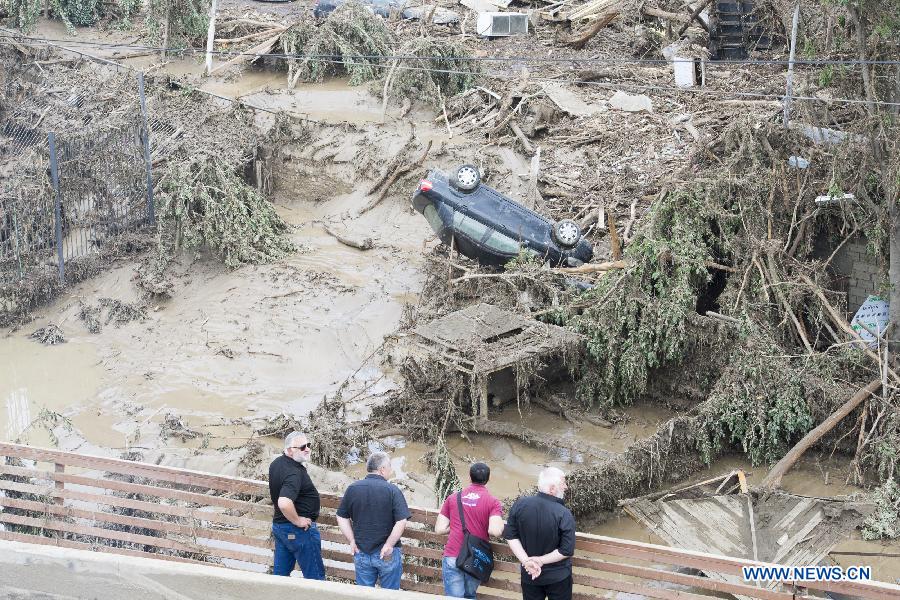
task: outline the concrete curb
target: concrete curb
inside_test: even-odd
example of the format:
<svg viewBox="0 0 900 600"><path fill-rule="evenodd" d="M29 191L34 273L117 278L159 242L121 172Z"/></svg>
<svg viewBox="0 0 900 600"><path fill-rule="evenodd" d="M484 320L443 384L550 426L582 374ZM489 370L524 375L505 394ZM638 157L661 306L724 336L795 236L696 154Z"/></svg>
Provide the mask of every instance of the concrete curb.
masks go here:
<svg viewBox="0 0 900 600"><path fill-rule="evenodd" d="M282 600L293 597L314 598L318 600L434 600L435 596L418 593L368 588L342 583L307 580L295 577L285 578L212 566L197 565L0 540L0 597L19 600L235 600Z"/></svg>

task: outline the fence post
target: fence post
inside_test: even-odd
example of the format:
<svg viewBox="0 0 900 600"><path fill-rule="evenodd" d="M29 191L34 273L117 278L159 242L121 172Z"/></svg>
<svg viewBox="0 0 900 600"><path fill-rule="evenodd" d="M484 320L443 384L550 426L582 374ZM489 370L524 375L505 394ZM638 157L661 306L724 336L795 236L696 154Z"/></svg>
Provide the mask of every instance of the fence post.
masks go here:
<svg viewBox="0 0 900 600"><path fill-rule="evenodd" d="M48 132L48 138L50 157L50 163L52 183L55 193L55 232L59 270L59 275L60 283L65 283L64 270L63 242L62 229L61 198L60 190L55 135L53 132Z"/></svg>
<svg viewBox="0 0 900 600"><path fill-rule="evenodd" d="M17 218L17 212L13 211L13 222L15 238L15 249L18 266L19 279L21 280L24 276L22 264L21 250L20 245L20 237Z"/></svg>
<svg viewBox="0 0 900 600"><path fill-rule="evenodd" d="M155 225L155 210L153 196L153 189L151 167L152 169L149 141L150 134L146 106L144 79L143 72L137 73L142 119L142 136L146 176L146 188L148 219L150 225Z"/></svg>
<svg viewBox="0 0 900 600"><path fill-rule="evenodd" d="M57 479L55 482L55 488L60 495L54 499L54 503L58 505L64 505L64 499L62 495L64 488L64 482ZM65 464L55 463L54 467L54 471L56 474L60 474L64 473L65 469Z"/></svg>
<svg viewBox="0 0 900 600"><path fill-rule="evenodd" d="M790 116L790 111L792 95L794 63L800 11L800 5L797 4L793 13L792 30L790 44L789 62L787 75L786 92L784 99L784 115L783 119L785 128L789 128Z"/></svg>

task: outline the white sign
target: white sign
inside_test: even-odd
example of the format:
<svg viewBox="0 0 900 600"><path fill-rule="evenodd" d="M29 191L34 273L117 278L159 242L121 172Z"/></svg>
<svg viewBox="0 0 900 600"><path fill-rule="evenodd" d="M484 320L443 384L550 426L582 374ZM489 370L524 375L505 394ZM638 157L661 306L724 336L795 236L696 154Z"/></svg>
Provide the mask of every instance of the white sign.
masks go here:
<svg viewBox="0 0 900 600"><path fill-rule="evenodd" d="M873 333L880 335L887 326L889 319L889 305L888 301L876 296L870 295L855 314L851 323L852 329L859 335L861 339L867 342L870 348L877 348L877 341Z"/></svg>

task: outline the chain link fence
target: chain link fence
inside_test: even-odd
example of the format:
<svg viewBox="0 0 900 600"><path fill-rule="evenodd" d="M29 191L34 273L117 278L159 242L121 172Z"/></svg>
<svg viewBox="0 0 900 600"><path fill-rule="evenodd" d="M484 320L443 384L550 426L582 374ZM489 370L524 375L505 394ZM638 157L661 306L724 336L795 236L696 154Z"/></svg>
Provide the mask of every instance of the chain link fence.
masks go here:
<svg viewBox="0 0 900 600"><path fill-rule="evenodd" d="M21 288L56 288L66 283L66 267L102 256L102 249L122 235L154 222L150 145L142 76L138 73L131 90L44 89L22 78L6 77L0 89L0 225L0 312L18 312L27 307L14 305L22 299Z"/></svg>

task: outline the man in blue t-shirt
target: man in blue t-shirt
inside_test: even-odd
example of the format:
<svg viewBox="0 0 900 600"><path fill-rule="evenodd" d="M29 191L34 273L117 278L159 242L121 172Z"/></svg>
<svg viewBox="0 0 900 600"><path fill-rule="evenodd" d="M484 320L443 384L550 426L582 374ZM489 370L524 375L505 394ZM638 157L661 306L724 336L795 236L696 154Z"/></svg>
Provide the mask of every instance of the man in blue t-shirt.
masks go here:
<svg viewBox="0 0 900 600"><path fill-rule="evenodd" d="M379 581L383 589L399 589L402 572L402 555L400 547L400 539L411 513L400 489L387 481L393 474L389 456L383 452L374 452L367 461L367 477L349 485L336 512L338 524L353 553L357 585L372 587Z"/></svg>

